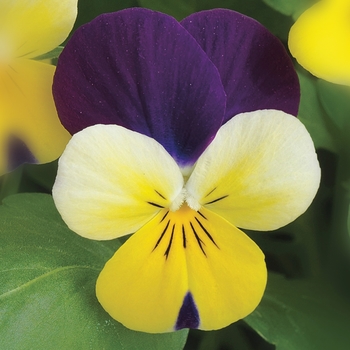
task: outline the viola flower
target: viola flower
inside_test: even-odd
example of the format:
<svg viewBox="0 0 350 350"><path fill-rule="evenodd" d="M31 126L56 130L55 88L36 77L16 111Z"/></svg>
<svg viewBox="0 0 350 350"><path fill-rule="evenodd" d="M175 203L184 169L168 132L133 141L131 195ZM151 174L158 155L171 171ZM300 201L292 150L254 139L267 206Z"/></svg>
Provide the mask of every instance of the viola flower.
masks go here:
<svg viewBox="0 0 350 350"><path fill-rule="evenodd" d="M334 83L350 85L350 49L348 44L349 40L349 24L348 13L350 8L348 0L321 0L304 12L298 19L291 29L289 36L289 47L292 54L302 66L316 76Z"/></svg>
<svg viewBox="0 0 350 350"><path fill-rule="evenodd" d="M312 141L304 127L293 115L297 114L299 99L299 84L291 62L280 42L256 21L230 10L215 10L196 13L179 23L174 18L160 13L138 8L100 16L76 32L60 57L54 81L54 96L62 124L74 134L59 162L59 169L53 192L55 203L64 220L73 231L85 237L100 240L114 239L135 232L106 264L97 281L97 298L110 315L131 329L153 333L173 331L183 328L218 329L246 316L259 304L265 288L267 275L263 254L254 242L239 229L272 230L289 223L306 210L318 189L320 172Z"/></svg>
<svg viewBox="0 0 350 350"><path fill-rule="evenodd" d="M52 96L52 83L55 67L32 59L54 49L66 38L71 30L77 14L77 0L36 0L32 1L12 0L10 1L2 1L0 5L1 20L0 39L0 103L1 109L0 146L0 174L12 170L22 163L45 163L58 158L61 154L70 137L69 133L63 128L58 118Z"/></svg>

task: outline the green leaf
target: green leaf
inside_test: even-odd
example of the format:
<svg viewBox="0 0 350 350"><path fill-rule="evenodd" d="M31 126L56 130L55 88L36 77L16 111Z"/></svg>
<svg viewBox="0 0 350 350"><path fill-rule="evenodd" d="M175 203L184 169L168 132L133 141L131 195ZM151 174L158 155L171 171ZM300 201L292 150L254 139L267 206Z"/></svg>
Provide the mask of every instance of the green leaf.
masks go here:
<svg viewBox="0 0 350 350"><path fill-rule="evenodd" d="M337 149L336 145L332 136L332 127L324 110L321 105L318 97L317 84L317 80L309 74L301 72L299 69L298 72L301 90L301 98L298 117L306 127L310 134L314 142L316 148L323 148L335 152Z"/></svg>
<svg viewBox="0 0 350 350"><path fill-rule="evenodd" d="M44 164L26 164L24 167L24 173L25 177L23 183L21 187L21 192L38 192L51 193L52 188L57 174L58 160L52 162Z"/></svg>
<svg viewBox="0 0 350 350"><path fill-rule="evenodd" d="M289 30L293 22L291 19L281 14L265 4L261 0L202 0L197 2L197 11L216 8L224 8L231 9L251 17L258 21L267 28L274 34L286 42L288 36Z"/></svg>
<svg viewBox="0 0 350 350"><path fill-rule="evenodd" d="M347 127L347 122L350 116L350 101L349 97L350 91L349 87L345 86L337 85L330 83L320 79L317 82L317 88L321 104L328 116L331 121L336 128L335 136L338 137L340 132L344 131L344 128ZM348 136L350 131L349 129L345 131L347 136L346 139L349 140Z"/></svg>
<svg viewBox="0 0 350 350"><path fill-rule="evenodd" d="M347 225L348 229L348 233L350 234L350 205L348 211Z"/></svg>
<svg viewBox="0 0 350 350"><path fill-rule="evenodd" d="M102 267L120 245L119 241L98 242L82 238L68 229L56 210L51 196L43 194L20 194L6 198L0 208L0 236L1 244L0 267L0 348L8 350L27 349L43 350L88 349L168 350L182 349L187 338L187 331L158 335L131 331L109 317L99 304L95 296L95 281Z"/></svg>
<svg viewBox="0 0 350 350"><path fill-rule="evenodd" d="M7 196L19 193L20 191L21 182L23 177L23 168L24 166L22 165L10 173L8 173L4 175L0 178L0 201L2 201Z"/></svg>
<svg viewBox="0 0 350 350"><path fill-rule="evenodd" d="M265 3L277 11L285 15L289 16L293 16L294 20L295 19L310 6L312 5L312 1L310 0L263 0Z"/></svg>
<svg viewBox="0 0 350 350"><path fill-rule="evenodd" d="M78 0L78 14L76 22L73 29L75 29L84 24L92 20L100 14L118 11L126 8L133 7L137 7L137 0L120 0L116 1L106 0Z"/></svg>
<svg viewBox="0 0 350 350"><path fill-rule="evenodd" d="M340 295L330 288L327 282L311 280L287 280L278 275L270 274L267 289L261 303L255 311L244 320L265 339L276 346L276 350L327 350L331 349L342 350L349 350L350 336L348 329L350 319L349 304L342 301Z"/></svg>
<svg viewBox="0 0 350 350"><path fill-rule="evenodd" d="M51 51L42 55L38 56L33 59L37 60L42 60L53 59L58 58L62 51L63 51L64 47L63 46L59 46L57 47Z"/></svg>
<svg viewBox="0 0 350 350"><path fill-rule="evenodd" d="M196 0L138 0L139 5L143 7L162 12L170 15L174 17L178 20L181 20L186 17L192 13L196 10Z"/></svg>

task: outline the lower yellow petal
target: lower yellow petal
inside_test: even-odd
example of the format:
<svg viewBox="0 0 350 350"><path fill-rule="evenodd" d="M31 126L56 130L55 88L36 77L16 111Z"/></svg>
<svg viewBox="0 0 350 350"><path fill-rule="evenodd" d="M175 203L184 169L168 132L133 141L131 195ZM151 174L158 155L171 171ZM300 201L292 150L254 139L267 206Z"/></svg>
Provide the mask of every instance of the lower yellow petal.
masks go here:
<svg viewBox="0 0 350 350"><path fill-rule="evenodd" d="M23 59L14 61L10 66L1 66L0 79L1 96L0 100L1 112L0 138L1 136L0 153L0 164L2 164L1 173L7 169L16 166L23 157L23 161L30 161L44 163L52 161L58 158L63 151L70 137L69 133L62 126L57 115L51 91L53 76L55 67L43 63Z"/></svg>
<svg viewBox="0 0 350 350"><path fill-rule="evenodd" d="M289 36L289 47L292 54L302 66L316 76L335 83L350 85L350 48L349 44L350 36L350 29L349 14L350 8L348 0L323 0L318 2L301 15L291 29Z"/></svg>
<svg viewBox="0 0 350 350"><path fill-rule="evenodd" d="M205 209L197 212L184 205L176 212L162 211L128 240L106 264L97 281L96 290L99 301L111 316L131 329L153 333L167 332L185 328L197 328L207 330L222 328L244 317L253 311L262 298L266 283L266 270L263 253L249 237L226 221L215 214Z"/></svg>

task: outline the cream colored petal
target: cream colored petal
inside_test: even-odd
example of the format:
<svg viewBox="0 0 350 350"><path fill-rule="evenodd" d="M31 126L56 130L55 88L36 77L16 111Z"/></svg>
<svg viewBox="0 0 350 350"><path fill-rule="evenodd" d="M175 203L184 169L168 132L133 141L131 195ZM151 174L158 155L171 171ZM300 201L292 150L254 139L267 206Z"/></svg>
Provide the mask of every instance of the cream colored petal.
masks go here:
<svg viewBox="0 0 350 350"><path fill-rule="evenodd" d="M63 42L67 37L73 26L77 15L77 0L2 0L0 4L0 62L2 54L9 52L10 55L15 57L26 56L27 58L38 56L53 49Z"/></svg>
<svg viewBox="0 0 350 350"><path fill-rule="evenodd" d="M320 179L320 170L313 143L310 136L300 121L294 117L283 112L274 110L263 110L237 115L221 127L213 141L199 159L186 187L189 194L188 203L193 208L203 206L222 216L236 226L249 229L260 230L273 230L290 223L306 210L316 194Z"/></svg>
<svg viewBox="0 0 350 350"><path fill-rule="evenodd" d="M318 77L336 83L350 85L350 23L349 19L350 7L350 2L347 0L321 0L304 12L297 20L291 29L289 36L289 47L292 54L303 67Z"/></svg>
<svg viewBox="0 0 350 350"><path fill-rule="evenodd" d="M115 125L96 125L87 128L73 136L66 149L59 161L58 173L53 190L53 196L57 207L62 217L71 229L84 237L101 240L111 239L134 232L147 222L163 208L168 208L181 193L183 185L183 177L176 163L160 144L153 139L146 136Z"/></svg>

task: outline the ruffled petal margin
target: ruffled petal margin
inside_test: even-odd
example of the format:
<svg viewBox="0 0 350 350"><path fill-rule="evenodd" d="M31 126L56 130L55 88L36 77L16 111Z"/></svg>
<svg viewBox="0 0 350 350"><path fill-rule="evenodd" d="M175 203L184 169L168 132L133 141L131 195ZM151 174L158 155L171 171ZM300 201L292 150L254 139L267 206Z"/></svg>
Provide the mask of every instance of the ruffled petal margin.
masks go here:
<svg viewBox="0 0 350 350"><path fill-rule="evenodd" d="M217 69L191 35L173 18L164 14L140 8L134 8L100 16L88 24L77 30L61 54L54 81L53 91L59 115L64 126L72 133L97 123L106 124L117 124L151 137L158 141L181 166L192 165L211 141L222 122L225 108L226 97Z"/></svg>
<svg viewBox="0 0 350 350"><path fill-rule="evenodd" d="M288 224L302 214L310 205L318 189L320 180L320 169L312 140L302 123L294 117L283 112L274 110L262 110L238 115L220 128L215 139L199 159L186 185L189 196L187 200L191 207L198 207L203 206L215 212L229 221L237 227L256 230L273 230Z"/></svg>
<svg viewBox="0 0 350 350"><path fill-rule="evenodd" d="M205 330L219 329L246 316L253 311L260 301L265 288L267 276L263 253L249 237L220 217L204 208L198 213L185 205L175 212L161 211L158 215L131 237L127 241L106 264L97 281L96 292L100 303L111 316L131 329L153 333L169 332L183 328L197 328Z"/></svg>
<svg viewBox="0 0 350 350"><path fill-rule="evenodd" d="M71 229L83 237L100 240L111 239L134 232L147 222L163 208L168 208L181 193L183 185L183 178L179 168L175 162L160 144L146 136L115 125L96 125L85 129L73 136L60 159L57 177L53 189L53 197L57 208L64 220Z"/></svg>
<svg viewBox="0 0 350 350"><path fill-rule="evenodd" d="M300 98L299 82L292 62L281 42L257 21L234 11L222 9L216 9L195 13L184 19L181 23L198 42L218 69L227 95L226 113L224 118L225 122L240 113L264 109L276 109L297 116Z"/></svg>

